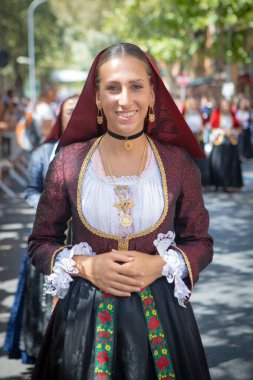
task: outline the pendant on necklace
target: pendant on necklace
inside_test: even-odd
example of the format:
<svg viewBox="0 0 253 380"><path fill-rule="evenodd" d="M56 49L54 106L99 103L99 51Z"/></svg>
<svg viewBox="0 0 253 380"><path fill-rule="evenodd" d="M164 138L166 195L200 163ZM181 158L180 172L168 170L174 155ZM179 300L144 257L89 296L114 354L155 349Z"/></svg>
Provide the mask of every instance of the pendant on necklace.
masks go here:
<svg viewBox="0 0 253 380"><path fill-rule="evenodd" d="M128 151L132 150L133 148L133 143L129 140L126 139L124 142L124 148Z"/></svg>
<svg viewBox="0 0 253 380"><path fill-rule="evenodd" d="M125 227L130 227L132 225L133 221L133 219L131 215L126 214L120 217L120 224Z"/></svg>

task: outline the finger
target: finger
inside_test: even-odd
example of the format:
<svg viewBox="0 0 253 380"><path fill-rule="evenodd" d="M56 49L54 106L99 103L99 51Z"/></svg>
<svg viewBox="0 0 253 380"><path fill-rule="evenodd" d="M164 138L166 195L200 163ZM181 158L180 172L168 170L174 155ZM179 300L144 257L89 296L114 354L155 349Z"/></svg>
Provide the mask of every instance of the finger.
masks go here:
<svg viewBox="0 0 253 380"><path fill-rule="evenodd" d="M117 250L119 251L115 250L111 250L114 252L117 252L117 254L126 255L124 256L134 257L136 253L136 251L123 251Z"/></svg>
<svg viewBox="0 0 253 380"><path fill-rule="evenodd" d="M111 282L110 284L110 288L111 287L115 289L120 291L127 292L127 293L130 292L130 293L133 292L139 292L141 289L141 287L132 286L124 284L125 283L115 282Z"/></svg>
<svg viewBox="0 0 253 380"><path fill-rule="evenodd" d="M117 274L116 276L115 274L113 281L116 281L122 284L128 285L131 286L138 288L141 288L144 284L144 282L139 280L137 280L134 278L133 278L119 274Z"/></svg>
<svg viewBox="0 0 253 380"><path fill-rule="evenodd" d="M127 276L134 277L139 277L144 276L144 272L142 271L138 271L134 269L132 269L126 266L126 264L122 265L121 264L119 270L120 274Z"/></svg>
<svg viewBox="0 0 253 380"><path fill-rule="evenodd" d="M134 261L134 257L127 255L123 253L119 253L118 251L116 252L111 252L109 253L110 259L111 257L114 261L123 262L130 262Z"/></svg>

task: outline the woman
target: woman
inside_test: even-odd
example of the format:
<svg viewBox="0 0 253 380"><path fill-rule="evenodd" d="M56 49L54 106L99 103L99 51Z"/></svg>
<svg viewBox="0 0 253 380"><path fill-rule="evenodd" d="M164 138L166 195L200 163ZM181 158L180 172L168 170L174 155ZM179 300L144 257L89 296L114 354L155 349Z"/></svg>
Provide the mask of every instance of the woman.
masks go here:
<svg viewBox="0 0 253 380"><path fill-rule="evenodd" d="M135 45L123 43L111 47L101 52L94 61L77 105L66 130L59 143L60 150L50 167L38 208L33 232L29 239L29 248L32 261L38 269L49 276L49 292L56 294L61 298L54 310L33 376L33 379L171 379L210 379L205 356L190 304L184 305L200 272L212 260L212 240L208 234L208 214L203 204L199 171L188 154L178 146L182 146L194 156L203 156L203 152L186 124L163 83L153 60ZM64 245L66 223L71 216L73 229L73 248Z"/></svg>
<svg viewBox="0 0 253 380"><path fill-rule="evenodd" d="M183 115L187 123L201 147L204 151L204 138L205 122L201 112L198 99L194 98L189 98L183 110ZM204 158L196 160L197 165L200 170L201 174L201 181L203 186L207 186L210 182L209 177L209 164L208 159L202 159Z"/></svg>
<svg viewBox="0 0 253 380"><path fill-rule="evenodd" d="M222 187L224 191L228 191L228 192L240 190L243 185L240 160L239 161L238 138L240 131L240 126L234 114L231 110L230 104L228 100L222 99L220 103L220 107L218 108L212 113L210 121L211 131L211 140L213 144L213 148L210 157L210 169L211 183L217 187L215 188Z"/></svg>
<svg viewBox="0 0 253 380"><path fill-rule="evenodd" d="M9 321L4 349L8 354L10 359L17 359L22 358L22 363L27 364L34 363L36 357L37 357L45 330L52 311L52 296L45 294L45 281L44 277L40 272L30 265L27 251L25 251L20 271L19 281ZM63 101L59 113L59 117L46 142L37 148L31 155L28 168L29 182L26 194L26 200L30 206L36 208L43 189L43 184L48 168L50 161L53 159L58 142L62 134L66 127L78 99L78 96L71 96Z"/></svg>
<svg viewBox="0 0 253 380"><path fill-rule="evenodd" d="M48 168L49 164L53 159L58 142L62 134L66 128L69 120L78 100L78 96L77 95L66 98L61 105L59 116L54 126L49 135L46 139L45 143L39 146L32 154L29 163L28 169L29 181L25 197L28 204L32 207L36 208L41 194L43 189L43 184Z"/></svg>
<svg viewBox="0 0 253 380"><path fill-rule="evenodd" d="M242 131L239 137L239 149L240 157L243 159L249 159L253 157L253 149L251 139L251 125L253 121L253 117L251 109L249 100L245 98L241 98L238 104L238 108L236 112L236 117L242 128Z"/></svg>

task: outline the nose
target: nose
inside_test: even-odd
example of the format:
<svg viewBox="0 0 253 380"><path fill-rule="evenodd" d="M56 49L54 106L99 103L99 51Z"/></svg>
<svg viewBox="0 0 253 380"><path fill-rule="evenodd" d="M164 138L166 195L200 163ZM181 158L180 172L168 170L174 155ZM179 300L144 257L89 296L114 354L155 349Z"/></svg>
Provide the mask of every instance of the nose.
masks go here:
<svg viewBox="0 0 253 380"><path fill-rule="evenodd" d="M122 90L119 95L118 102L120 106L125 106L129 105L130 101L130 96L129 92L127 88L122 88Z"/></svg>

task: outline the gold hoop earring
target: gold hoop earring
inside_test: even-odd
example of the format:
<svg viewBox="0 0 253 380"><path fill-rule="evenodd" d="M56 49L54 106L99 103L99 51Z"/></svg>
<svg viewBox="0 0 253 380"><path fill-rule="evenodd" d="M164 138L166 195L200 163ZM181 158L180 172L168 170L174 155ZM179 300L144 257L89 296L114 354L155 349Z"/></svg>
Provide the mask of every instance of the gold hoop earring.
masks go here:
<svg viewBox="0 0 253 380"><path fill-rule="evenodd" d="M155 115L154 111L153 106L150 105L149 108L149 116L148 114L149 120L150 122L154 122L155 120Z"/></svg>
<svg viewBox="0 0 253 380"><path fill-rule="evenodd" d="M98 106L97 122L100 126L101 125L103 124L103 118L102 107L100 106Z"/></svg>

